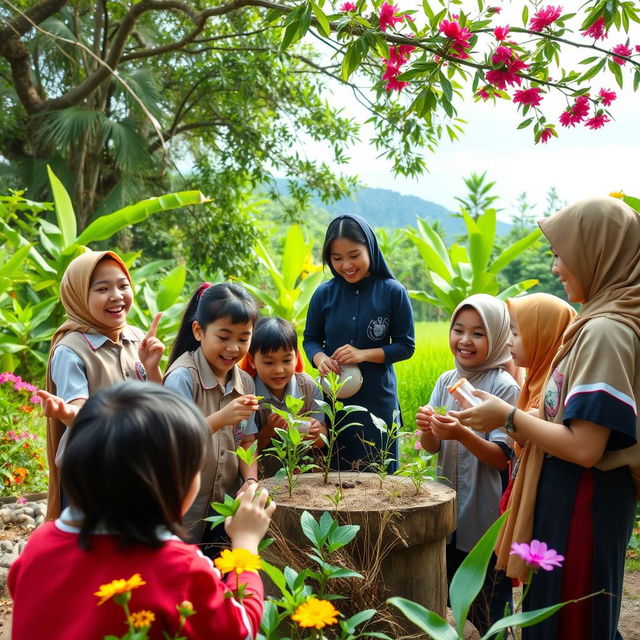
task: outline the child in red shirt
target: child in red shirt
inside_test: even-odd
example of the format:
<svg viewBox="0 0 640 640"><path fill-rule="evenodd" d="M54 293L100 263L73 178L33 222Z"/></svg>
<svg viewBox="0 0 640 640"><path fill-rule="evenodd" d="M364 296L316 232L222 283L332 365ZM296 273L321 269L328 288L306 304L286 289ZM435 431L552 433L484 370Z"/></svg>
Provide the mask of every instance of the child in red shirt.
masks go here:
<svg viewBox="0 0 640 640"><path fill-rule="evenodd" d="M181 521L198 490L202 465L210 445L210 431L196 408L171 391L160 386L132 382L119 384L90 397L77 416L62 462L63 486L71 504L55 522L48 522L33 533L22 554L10 568L8 583L14 606L12 640L83 640L125 633L125 611L108 596L115 593L110 582L127 579L134 585L128 605L133 620L151 622L148 638L161 640L165 631L170 638L179 631L181 622L177 606L188 600L196 613L187 618L180 635L196 640L256 638L263 610L263 586L258 573L246 571L223 582L219 573L195 546L182 542L178 536L184 534ZM276 504L268 503L265 489L258 496L253 483L240 495L241 503L237 513L225 523L233 548L243 548L256 555ZM229 589L236 589L236 581L246 585L242 604L230 596Z"/></svg>

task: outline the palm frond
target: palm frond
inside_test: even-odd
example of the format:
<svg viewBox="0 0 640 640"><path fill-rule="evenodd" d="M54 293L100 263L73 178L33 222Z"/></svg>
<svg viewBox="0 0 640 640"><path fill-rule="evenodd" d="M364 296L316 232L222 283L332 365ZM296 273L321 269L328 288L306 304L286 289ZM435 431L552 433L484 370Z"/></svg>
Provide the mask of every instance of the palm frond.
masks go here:
<svg viewBox="0 0 640 640"><path fill-rule="evenodd" d="M147 69L136 69L129 71L122 71L119 73L120 77L130 88L136 95L145 107L157 118L162 116L161 102L162 97L158 80L153 72ZM134 110L139 107L130 94L124 88L119 82L114 85L114 96L126 101L130 110Z"/></svg>
<svg viewBox="0 0 640 640"><path fill-rule="evenodd" d="M36 117L43 118L38 130L38 134L40 138L40 142L46 146L50 145L59 148L65 148L82 139L87 131L95 135L104 135L103 129L106 119L104 112L74 106L69 108L40 114Z"/></svg>
<svg viewBox="0 0 640 640"><path fill-rule="evenodd" d="M117 122L110 120L105 121L105 128L117 168L125 173L130 172L136 174L144 173L150 166L151 160L146 139L135 130L136 124L133 119L125 119Z"/></svg>

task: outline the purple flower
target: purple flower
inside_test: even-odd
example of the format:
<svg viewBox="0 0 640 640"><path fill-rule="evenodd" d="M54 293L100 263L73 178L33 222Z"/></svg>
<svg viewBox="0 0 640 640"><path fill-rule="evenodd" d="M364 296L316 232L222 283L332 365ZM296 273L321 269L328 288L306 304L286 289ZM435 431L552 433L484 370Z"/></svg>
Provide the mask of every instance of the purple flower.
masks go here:
<svg viewBox="0 0 640 640"><path fill-rule="evenodd" d="M548 571L552 570L554 566L560 567L564 557L556 552L554 549L549 549L546 543L533 539L530 544L524 543L512 543L510 554L514 554L520 556L529 566L535 570L541 568Z"/></svg>

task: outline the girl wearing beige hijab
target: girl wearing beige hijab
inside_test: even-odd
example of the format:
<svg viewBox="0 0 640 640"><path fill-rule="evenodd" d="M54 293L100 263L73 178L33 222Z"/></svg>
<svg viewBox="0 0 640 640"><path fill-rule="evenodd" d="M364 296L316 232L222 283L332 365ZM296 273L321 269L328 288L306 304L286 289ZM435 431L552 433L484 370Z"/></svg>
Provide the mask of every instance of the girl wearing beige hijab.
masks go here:
<svg viewBox="0 0 640 640"><path fill-rule="evenodd" d="M570 301L583 304L579 315L567 330L551 365L538 417L513 408L489 394L477 393L485 400L479 407L455 413L459 420L475 429L488 430L502 423L519 441L529 441L529 464L523 476L522 495L535 495L535 501L520 500L517 518L531 528L531 538L543 541L565 557L563 568L536 574L525 607L533 609L602 591L599 595L568 606L530 631L523 630L523 637L538 640L615 640L621 637L617 630L622 590L625 552L635 517L636 492L640 484L640 451L637 406L640 401L640 216L623 202L613 198L599 198L579 202L539 222L555 256L552 272L559 278ZM526 574L527 568L508 563L512 571ZM513 542L529 542L515 534Z"/></svg>
<svg viewBox="0 0 640 640"><path fill-rule="evenodd" d="M506 368L512 361L507 343L510 336L509 317L505 303L490 295L475 294L462 301L452 314L449 339L450 347L455 359L455 368L442 374L436 383L427 406L420 408L416 417L417 426L422 430L421 445L431 453L439 452L438 475L457 492L457 528L447 545L447 572L449 581L468 553L499 514L499 502L503 489L500 471L506 470L511 452L506 435L499 428L487 434L476 433L461 425L456 418L434 414L434 408L440 406L452 409L460 407L446 389L464 376L476 387L490 392L515 405L520 389ZM485 586L470 611L470 619L483 634L494 621L504 616L505 604L511 605L511 581L497 575L490 568Z"/></svg>
<svg viewBox="0 0 640 640"><path fill-rule="evenodd" d="M67 320L54 332L47 368L46 391L39 391L47 418L47 454L49 466L49 493L47 518L56 518L60 512L60 487L58 469L68 430L79 410L89 396L115 383L132 379L162 381L159 365L165 347L155 336L160 314L155 317L148 335L126 323L126 317L133 300L131 277L125 264L118 255L110 251L87 251L74 259L67 267L60 284L60 297L67 313Z"/></svg>

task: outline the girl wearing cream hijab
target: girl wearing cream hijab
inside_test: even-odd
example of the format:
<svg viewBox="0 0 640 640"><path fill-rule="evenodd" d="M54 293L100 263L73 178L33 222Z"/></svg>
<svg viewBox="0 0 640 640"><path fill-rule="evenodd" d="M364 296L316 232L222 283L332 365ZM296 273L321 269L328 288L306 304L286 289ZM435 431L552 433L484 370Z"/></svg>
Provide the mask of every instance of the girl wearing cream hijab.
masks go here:
<svg viewBox="0 0 640 640"><path fill-rule="evenodd" d="M517 521L531 524L531 538L541 540L565 557L563 568L537 573L525 605L529 610L601 591L605 592L566 607L522 636L539 640L615 640L621 638L617 628L622 590L625 552L634 521L637 489L640 485L640 453L637 406L640 401L640 216L623 202L613 198L599 198L579 202L539 222L555 256L552 272L559 278L570 301L583 304L580 313L564 335L562 344L552 362L538 418L508 405L489 394L477 392L485 400L479 407L455 413L459 420L475 429L486 430L503 423L520 442L529 441L529 464L523 475L522 495L535 495L535 503L522 499L517 507ZM527 569L509 564L508 569L521 573ZM512 537L513 542L530 542L518 538L519 530Z"/></svg>
<svg viewBox="0 0 640 640"><path fill-rule="evenodd" d="M133 300L131 277L125 264L118 255L110 251L87 251L74 259L67 267L60 284L60 297L67 313L67 319L54 333L47 367L46 390L39 392L47 419L47 454L49 466L49 494L47 516L51 520L60 514L60 488L58 468L68 429L78 412L89 396L117 382L139 379L161 382L162 378L159 365L165 347L155 336L160 314L156 316L147 335L126 323L126 317Z"/></svg>
<svg viewBox="0 0 640 640"><path fill-rule="evenodd" d="M464 376L476 387L490 392L515 405L520 389L506 368L513 362L507 344L510 337L509 316L504 302L486 294L475 294L462 301L452 314L449 341L455 360L455 369L443 373L437 381L427 406L420 408L416 417L416 424L422 431L421 444L429 453L439 452L437 475L457 492L457 530L447 542L446 556L449 581L468 553L499 515L499 502L503 489L500 471L506 470L511 452L506 435L499 428L487 434L475 433L461 425L456 418L434 414L434 408L441 405L451 410L460 406L446 389ZM470 611L470 620L484 634L493 623L504 615L505 605L511 605L511 581L496 573L490 568L483 588Z"/></svg>

